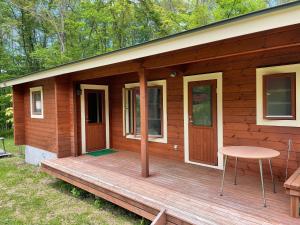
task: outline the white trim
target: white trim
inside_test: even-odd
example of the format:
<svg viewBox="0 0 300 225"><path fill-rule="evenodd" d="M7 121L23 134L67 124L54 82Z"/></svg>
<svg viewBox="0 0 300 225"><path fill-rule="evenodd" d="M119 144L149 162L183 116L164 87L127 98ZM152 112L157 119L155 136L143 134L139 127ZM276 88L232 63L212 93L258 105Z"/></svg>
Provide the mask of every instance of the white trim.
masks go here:
<svg viewBox="0 0 300 225"><path fill-rule="evenodd" d="M168 134L167 129L168 131L167 124L167 84L166 80L157 80L153 81L148 81L147 84L148 87L155 86L162 86L163 90L163 137L161 138L149 138L149 141L153 142L166 143L168 142L168 138L167 136ZM128 83L130 84L125 84L125 90L131 88L138 87L139 87L139 83ZM126 126L125 121L126 112L124 112L123 115L123 133L125 136L126 132ZM126 138L140 140L140 138L133 135L126 135ZM123 93L123 111L125 111L124 108L125 104L124 101L125 99L124 94L127 92L125 91Z"/></svg>
<svg viewBox="0 0 300 225"><path fill-rule="evenodd" d="M256 121L257 125L276 126L296 127L300 127L300 101L299 103L300 97L300 64L292 64L290 65L286 65L270 67L260 68L256 69ZM280 74L281 73L296 73L296 120L270 120L264 119L263 114L263 76L266 75L276 74Z"/></svg>
<svg viewBox="0 0 300 225"><path fill-rule="evenodd" d="M86 152L86 137L85 118L85 90L89 89L94 90L104 90L105 94L105 113L106 123L105 121L106 129L106 148L110 148L110 140L109 115L109 97L108 86L104 85L95 85L85 84L81 84L80 87L82 92L80 97L81 107L81 133L82 147L82 154L85 154Z"/></svg>
<svg viewBox="0 0 300 225"><path fill-rule="evenodd" d="M221 148L223 147L223 111L222 88L222 74L223 73L220 72L216 73L204 74L200 75L186 76L182 79L184 79L183 85L184 91L184 158L185 162L197 165L199 165L207 167L219 169L223 169L223 156L221 152ZM188 130L189 130L188 126L189 122L188 113L188 84L189 82L198 81L204 81L206 80L217 80L217 135L218 161L218 165L216 166L190 161L189 156L189 135Z"/></svg>
<svg viewBox="0 0 300 225"><path fill-rule="evenodd" d="M89 69L113 64L127 61L181 49L204 44L240 36L267 30L283 27L300 23L300 5L292 5L292 6L271 10L266 12L229 21L206 27L205 29L201 29L188 32L171 37L121 50L108 54L101 55L96 57L65 65L44 71L39 72L13 80L0 83L0 87L5 87L47 78L55 76Z"/></svg>
<svg viewBox="0 0 300 225"><path fill-rule="evenodd" d="M43 87L41 86L36 87L30 88L30 110L31 118L38 119L43 119L44 117L44 109L43 92ZM33 105L32 92L36 92L39 91L41 92L41 114L36 115L35 113L34 115L33 109Z"/></svg>

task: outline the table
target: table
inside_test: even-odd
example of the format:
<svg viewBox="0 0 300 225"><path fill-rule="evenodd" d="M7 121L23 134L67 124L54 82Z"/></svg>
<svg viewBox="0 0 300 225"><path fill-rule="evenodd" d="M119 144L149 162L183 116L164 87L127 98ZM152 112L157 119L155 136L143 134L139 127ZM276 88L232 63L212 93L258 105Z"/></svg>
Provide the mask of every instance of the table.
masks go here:
<svg viewBox="0 0 300 225"><path fill-rule="evenodd" d="M279 156L281 154L277 151L272 149L260 147L246 146L228 146L222 148L222 152L224 156L224 164L222 180L221 185L221 192L220 194L222 197L223 193L224 181L226 169L227 157L234 157L235 159L235 175L234 182L235 186L237 184L236 179L237 181L237 168L238 158L253 159L255 159L259 161L259 165L261 182L263 199L264 207L266 207L265 191L264 186L263 175L262 160L264 159L268 159L269 161L270 171L272 179L273 186L273 190L274 194L276 192L275 188L275 184L273 175L271 159Z"/></svg>

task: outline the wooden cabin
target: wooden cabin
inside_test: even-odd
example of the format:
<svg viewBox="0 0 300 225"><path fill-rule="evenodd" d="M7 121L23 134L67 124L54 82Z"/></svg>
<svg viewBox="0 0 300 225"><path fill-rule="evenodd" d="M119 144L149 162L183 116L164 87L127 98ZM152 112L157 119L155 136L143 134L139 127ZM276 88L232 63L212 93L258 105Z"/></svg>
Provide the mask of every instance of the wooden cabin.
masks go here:
<svg viewBox="0 0 300 225"><path fill-rule="evenodd" d="M242 221L246 224L261 222L295 224L293 219L288 217L288 199L283 190L268 199L270 206L265 209L260 206L259 182L251 182L246 176L257 178L259 168L257 161L241 160L237 166L246 184L231 188L230 198L222 198L214 191L220 180L219 173L223 168L222 146L241 145L266 147L280 151L280 157L273 159L273 170L277 179L284 180L289 142L291 149L288 171L290 176L299 166L300 143L300 3L296 2L223 21L178 34L60 66L1 83L1 87L13 86L14 136L16 145L26 145L26 162L36 164L48 160L44 167L49 173L122 206L149 219L154 219L164 207L168 216L164 220L172 224L218 222L222 223ZM104 149L115 149L117 153L94 158L87 153ZM162 199L164 195L169 195L169 203ZM162 198L153 200L154 192ZM154 191L146 194L147 187ZM267 178L268 168L266 163L265 168ZM97 178L92 182L92 174ZM249 198L244 198L245 191Z"/></svg>

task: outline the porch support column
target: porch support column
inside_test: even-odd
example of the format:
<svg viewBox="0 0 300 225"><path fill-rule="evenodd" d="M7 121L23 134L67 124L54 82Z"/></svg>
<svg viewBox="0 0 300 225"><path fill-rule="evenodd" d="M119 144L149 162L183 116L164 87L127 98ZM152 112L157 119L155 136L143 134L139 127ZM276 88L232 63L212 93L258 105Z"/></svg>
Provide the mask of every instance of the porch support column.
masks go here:
<svg viewBox="0 0 300 225"><path fill-rule="evenodd" d="M147 76L146 71L144 68L140 68L138 72L139 76L140 90L140 112L141 140L141 172L143 177L149 177L149 164L148 143L148 101L147 80Z"/></svg>

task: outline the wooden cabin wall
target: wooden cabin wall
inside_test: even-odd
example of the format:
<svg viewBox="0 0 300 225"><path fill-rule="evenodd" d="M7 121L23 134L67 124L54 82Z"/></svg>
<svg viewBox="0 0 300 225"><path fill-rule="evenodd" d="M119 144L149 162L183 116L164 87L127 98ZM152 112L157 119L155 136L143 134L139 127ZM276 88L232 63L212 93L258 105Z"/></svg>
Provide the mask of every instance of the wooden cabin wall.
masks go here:
<svg viewBox="0 0 300 225"><path fill-rule="evenodd" d="M167 117L168 143L164 144L155 142L149 142L149 150L151 154L161 156L172 159L183 160L183 110L183 81L182 77L171 78L169 75L170 71L162 69L156 73L150 73L147 80L154 80L167 79ZM138 82L138 77L133 75L129 76L124 76L112 77L109 84L110 90L110 99L111 121L111 139L112 147L118 149L124 149L139 152L140 150L140 140L129 139L123 136L123 122L122 113L123 109L122 102L122 89L126 83L133 83ZM175 152L174 145L179 146Z"/></svg>
<svg viewBox="0 0 300 225"><path fill-rule="evenodd" d="M184 76L216 72L223 72L223 122L224 128L223 133L224 145L247 145L258 146L276 149L281 153L280 157L273 160L273 164L274 172L277 176L284 177L288 144L290 138L293 142L293 151L290 158L289 167L290 172L294 171L299 165L300 147L300 128L290 127L260 126L256 125L256 68L260 67L299 63L300 61L299 49L295 48L288 51L283 51L279 50L268 53L252 54L240 57L233 57L220 60L213 60L206 62L189 64L185 68ZM183 78L182 74L173 79L169 75L171 70L163 69L150 70L148 79L151 80L167 79L167 89L168 137L168 144L149 142L149 148L150 154L183 161L184 156L183 105ZM110 78L109 86L110 90L111 138L112 147L118 149L122 149L139 152L141 143L137 140L128 139L123 136L122 123L123 125L122 112L122 89L126 83L138 82L138 76L129 75L121 75ZM238 167L245 173L258 172L258 162L251 160L240 160ZM265 171L269 176L269 168L266 160L265 165ZM229 164L233 167L233 160L229 160ZM178 149L174 150L174 145L178 145Z"/></svg>
<svg viewBox="0 0 300 225"><path fill-rule="evenodd" d="M77 154L77 146L76 123L76 103L74 102L76 94L75 92L75 88L72 83L69 76L60 76L60 77L45 79L40 81L32 82L22 85L13 86L14 120L14 133L16 145L27 145L49 151L57 154L58 157L65 157ZM38 86L43 86L44 119L31 118L30 107L30 88Z"/></svg>
<svg viewBox="0 0 300 225"><path fill-rule="evenodd" d="M274 171L277 176L283 177L287 154L287 143L290 138L293 142L293 150L289 164L291 173L300 163L300 128L290 127L256 126L256 68L261 67L300 63L300 47L293 47L271 50L266 52L262 51L216 59L204 60L206 53L211 58L225 52L229 54L231 50L230 45L234 50L241 49L251 49L257 46L265 47L289 43L299 42L299 26L288 29L286 28L276 36L276 32L264 32L265 37L253 39L244 37L239 40L224 41L227 47L222 48L222 41L218 44L211 44L209 48L199 47L185 49L181 52L164 54L163 58L155 56L144 60L145 65L155 64L159 65L163 63L170 66L174 60L178 61L178 65L186 63L190 59L189 63L178 67L183 73L174 78L169 77L173 67L149 70L148 80L167 79L168 144L149 142L149 148L150 154L183 161L184 157L183 102L183 76L216 72L223 72L223 116L224 128L223 133L224 145L249 145L267 147L280 150L281 156L273 160ZM55 152L59 149L61 157L80 154L81 149L80 105L79 96L75 97L72 80L57 79L52 78L23 85L24 97L24 144ZM78 79L83 77L87 79L83 81L74 80L73 82L89 84L109 84L110 114L110 125L111 147L121 150L140 151L140 144L139 140L128 139L123 136L122 99L122 89L126 83L138 82L138 77L136 73L130 73L91 80L87 80L92 74L94 78L102 76L101 69L94 69L90 71L77 72L74 76ZM30 118L30 110L29 87L44 86L44 108L45 116L43 120ZM258 162L249 160L241 160L238 167L244 172L258 172ZM190 63L198 53L202 61ZM22 102L21 91L19 93L14 102ZM22 134L22 130L16 126L16 133ZM22 116L18 115L21 119L18 124L22 127ZM266 162L265 164L265 172L269 173ZM174 149L174 144L178 146L177 150ZM64 108L64 101L68 109ZM65 123L59 127L60 122ZM117 67L120 72L122 67ZM252 36L257 37L257 33ZM57 85L58 80L61 84Z"/></svg>
<svg viewBox="0 0 300 225"><path fill-rule="evenodd" d="M13 116L14 122L14 137L15 145L24 145L25 143L25 125L24 106L24 90L23 85L18 85L13 87L13 112L14 118Z"/></svg>
<svg viewBox="0 0 300 225"><path fill-rule="evenodd" d="M34 147L56 153L57 152L56 137L56 116L55 109L56 111L55 98L55 81L52 77L51 79L47 79L29 83L23 86L24 96L24 101L25 131L25 144ZM42 119L31 118L30 107L30 88L39 86L43 86L44 118Z"/></svg>

